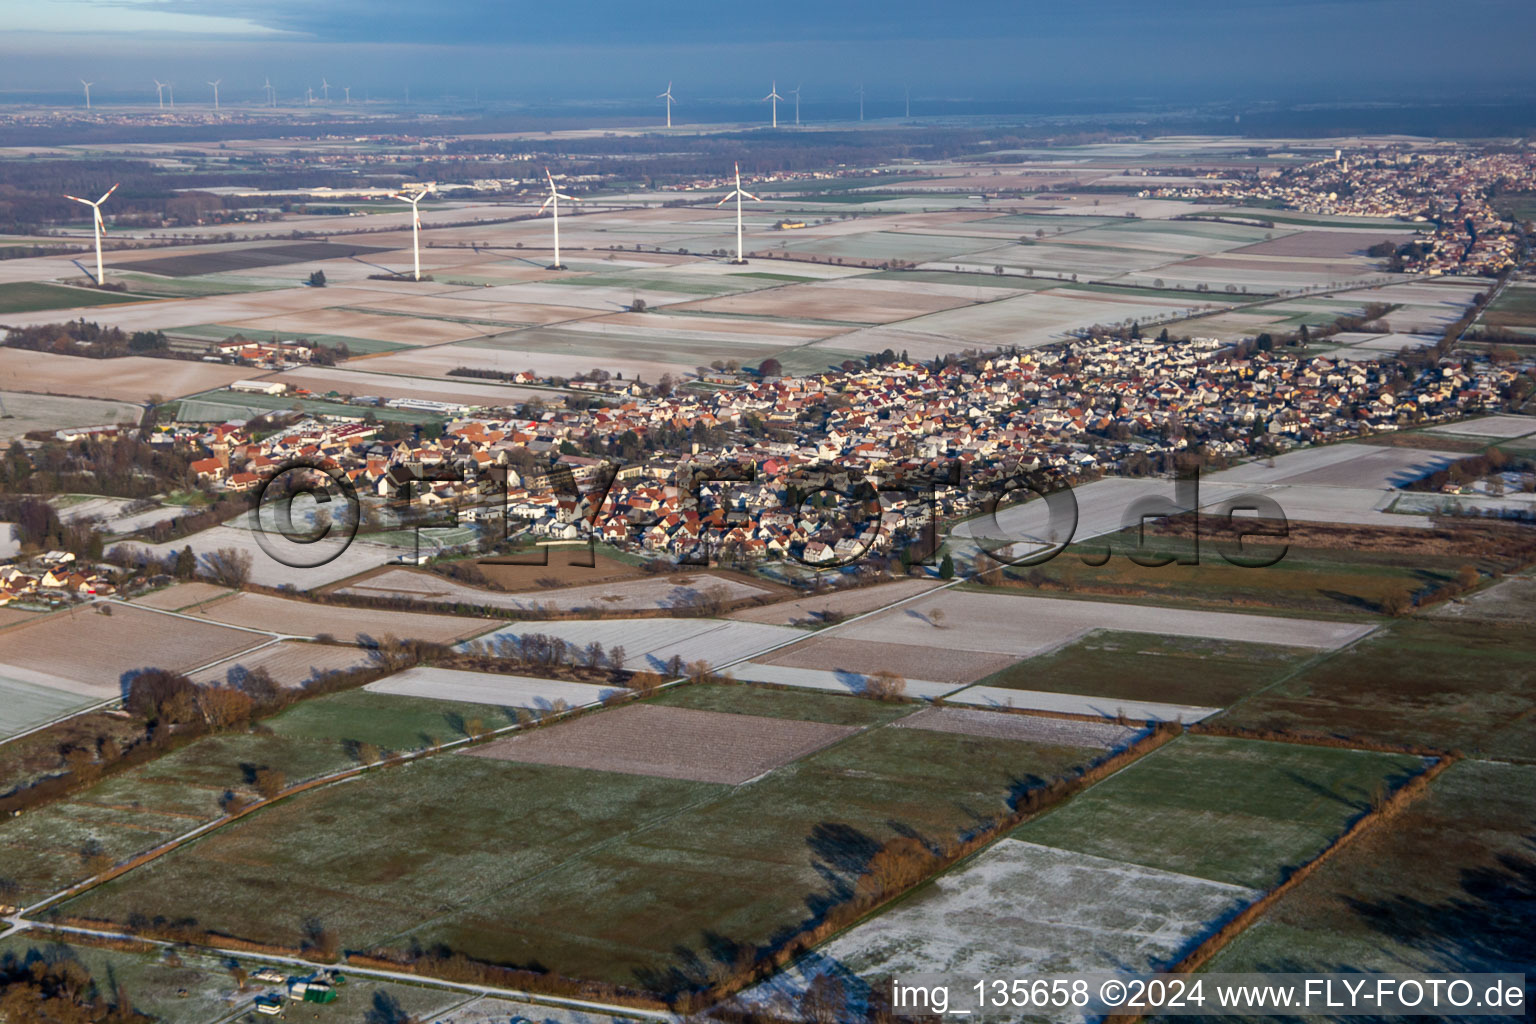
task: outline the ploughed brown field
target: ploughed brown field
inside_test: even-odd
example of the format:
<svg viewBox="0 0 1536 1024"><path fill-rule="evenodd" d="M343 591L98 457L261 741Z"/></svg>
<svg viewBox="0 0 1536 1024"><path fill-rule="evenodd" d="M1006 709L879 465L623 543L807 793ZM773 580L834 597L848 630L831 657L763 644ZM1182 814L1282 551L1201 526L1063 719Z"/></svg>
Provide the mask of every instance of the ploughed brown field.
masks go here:
<svg viewBox="0 0 1536 1024"><path fill-rule="evenodd" d="M61 689L105 698L119 692L124 674L147 668L161 668L186 671L258 645L267 639L259 634L122 605L113 605L111 615L100 614L92 605L42 616L38 620L0 633L0 663L45 676Z"/></svg>
<svg viewBox="0 0 1536 1024"><path fill-rule="evenodd" d="M373 246L316 242L302 242L276 245L255 245L234 249L201 252L134 261L131 269L175 277L191 276L248 269L368 255L389 250Z"/></svg>
<svg viewBox="0 0 1536 1024"><path fill-rule="evenodd" d="M584 768L630 774L739 785L860 731L855 727L640 703L590 715L559 726L512 736L466 752L472 756L527 763Z"/></svg>
<svg viewBox="0 0 1536 1024"><path fill-rule="evenodd" d="M976 681L1019 660L1010 654L959 650L944 647L849 639L833 636L813 638L758 660L764 664L801 668L844 671L866 675L884 670L893 671L909 679L922 679L959 685Z"/></svg>
<svg viewBox="0 0 1536 1024"><path fill-rule="evenodd" d="M10 390L143 402L152 394L168 399L221 387L250 375L249 368L191 361L133 356L102 360L0 347L0 378Z"/></svg>
<svg viewBox="0 0 1536 1024"><path fill-rule="evenodd" d="M296 641L284 641L244 655L240 655L205 669L193 676L194 683L237 684L243 674L265 669L278 686L300 687L312 679L332 671L364 666L369 663L368 654L355 647Z"/></svg>
<svg viewBox="0 0 1536 1024"><path fill-rule="evenodd" d="M1379 232L1372 230L1350 230L1344 231L1306 230L1233 250L1244 254L1302 257L1335 257L1364 254L1371 246L1387 241L1399 246L1415 238L1413 232L1385 229Z"/></svg>
<svg viewBox="0 0 1536 1024"><path fill-rule="evenodd" d="M229 598L198 607L191 613L216 621L295 636L314 636L329 634L341 640L351 640L361 634L380 640L387 636L443 642L461 639L484 631L494 624L491 620L474 618L323 605L253 593L240 593Z"/></svg>

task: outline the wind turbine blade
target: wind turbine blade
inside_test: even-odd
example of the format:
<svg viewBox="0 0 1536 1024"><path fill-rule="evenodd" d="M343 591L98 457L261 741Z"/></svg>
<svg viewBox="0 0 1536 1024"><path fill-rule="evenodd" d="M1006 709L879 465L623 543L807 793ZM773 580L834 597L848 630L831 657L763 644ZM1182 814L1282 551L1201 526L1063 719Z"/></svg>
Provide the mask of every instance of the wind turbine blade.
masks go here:
<svg viewBox="0 0 1536 1024"><path fill-rule="evenodd" d="M743 191L741 195L746 198L761 202L762 200L758 197L752 194Z"/></svg>
<svg viewBox="0 0 1536 1024"><path fill-rule="evenodd" d="M546 198L540 205L538 209L538 213L542 213L548 205L555 201L556 197L552 195Z"/></svg>
<svg viewBox="0 0 1536 1024"><path fill-rule="evenodd" d="M67 194L64 197L86 205L96 205L87 199L85 199Z"/></svg>
<svg viewBox="0 0 1536 1024"><path fill-rule="evenodd" d="M99 204L105 202L116 190L119 187L120 183L116 183L104 193L97 202Z"/></svg>
<svg viewBox="0 0 1536 1024"><path fill-rule="evenodd" d="M716 205L717 208L736 196L737 192L733 191L732 192L723 197Z"/></svg>

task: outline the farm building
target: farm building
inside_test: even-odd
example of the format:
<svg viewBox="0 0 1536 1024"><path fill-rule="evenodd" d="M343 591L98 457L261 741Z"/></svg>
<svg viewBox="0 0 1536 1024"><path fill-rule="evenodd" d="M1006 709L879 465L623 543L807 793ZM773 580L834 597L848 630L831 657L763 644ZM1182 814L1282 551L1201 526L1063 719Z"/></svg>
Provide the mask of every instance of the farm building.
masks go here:
<svg viewBox="0 0 1536 1024"><path fill-rule="evenodd" d="M231 391L272 395L278 395L284 393L287 389L287 384L276 381L254 380L238 380L231 383L228 387Z"/></svg>

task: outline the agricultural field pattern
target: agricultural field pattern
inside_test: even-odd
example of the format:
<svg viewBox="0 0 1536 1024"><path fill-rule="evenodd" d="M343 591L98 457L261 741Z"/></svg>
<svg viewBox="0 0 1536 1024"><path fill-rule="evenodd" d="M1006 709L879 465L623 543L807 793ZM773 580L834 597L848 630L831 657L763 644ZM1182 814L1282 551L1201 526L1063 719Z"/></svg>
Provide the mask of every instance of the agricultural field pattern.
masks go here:
<svg viewBox="0 0 1536 1024"><path fill-rule="evenodd" d="M1104 1020L1112 1010L903 1008L900 979L1496 974L1528 999L1536 972L1536 364L1535 159L1527 141L1329 128L1286 133L1279 114L1196 105L1196 113L922 116L850 109L813 127L783 74L765 102L770 123L688 123L669 86L644 116L399 106L337 71L303 97L191 110L152 95L0 118L0 1023L357 1024L890 1024L898 1020ZM1528 1019L1511 1004L1476 1020Z"/></svg>

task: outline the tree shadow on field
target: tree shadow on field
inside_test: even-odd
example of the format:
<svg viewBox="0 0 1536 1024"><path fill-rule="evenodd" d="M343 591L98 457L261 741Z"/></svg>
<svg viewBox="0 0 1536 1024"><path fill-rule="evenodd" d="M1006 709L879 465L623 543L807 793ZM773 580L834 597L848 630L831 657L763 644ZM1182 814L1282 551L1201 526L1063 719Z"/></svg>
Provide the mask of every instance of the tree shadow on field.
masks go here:
<svg viewBox="0 0 1536 1024"><path fill-rule="evenodd" d="M1010 780L1006 800L1010 809L1017 810L1020 805L1026 798L1026 794L1045 787L1049 780L1041 776L1033 774L1027 774Z"/></svg>
<svg viewBox="0 0 1536 1024"><path fill-rule="evenodd" d="M689 993L698 992L731 980L743 978L758 959L759 949L755 945L739 942L718 932L706 931L702 933L702 953L680 943L672 948L673 963L658 967L642 966L635 969L634 976L638 985L648 992L667 1000Z"/></svg>
<svg viewBox="0 0 1536 1024"><path fill-rule="evenodd" d="M365 1024L412 1024L414 1019L406 1010L395 995L386 991L376 991L373 996L372 1003L364 1019Z"/></svg>
<svg viewBox="0 0 1536 1024"><path fill-rule="evenodd" d="M1323 801L1334 803L1355 812L1368 810L1371 806L1371 794L1359 786L1352 784L1348 787L1348 791L1358 795L1353 797L1294 771L1287 770L1281 773L1288 781ZM1390 785L1388 781L1384 780L1383 785Z"/></svg>
<svg viewBox="0 0 1536 1024"><path fill-rule="evenodd" d="M806 841L815 857L835 874L851 877L864 873L870 861L882 846L878 840L847 824L834 822L822 822L813 827Z"/></svg>
<svg viewBox="0 0 1536 1024"><path fill-rule="evenodd" d="M1380 613L1380 607L1378 602L1368 600L1360 595L1346 593L1338 590L1319 588L1317 593L1327 599L1341 603L1353 609L1373 613Z"/></svg>
<svg viewBox="0 0 1536 1024"><path fill-rule="evenodd" d="M1378 934L1431 955L1442 968L1463 971L1508 971L1536 961L1536 855L1536 834L1525 837L1526 851L1498 855L1497 864L1463 869L1459 881L1461 894L1438 904L1402 892L1374 901L1345 896L1344 900L1360 921Z"/></svg>

